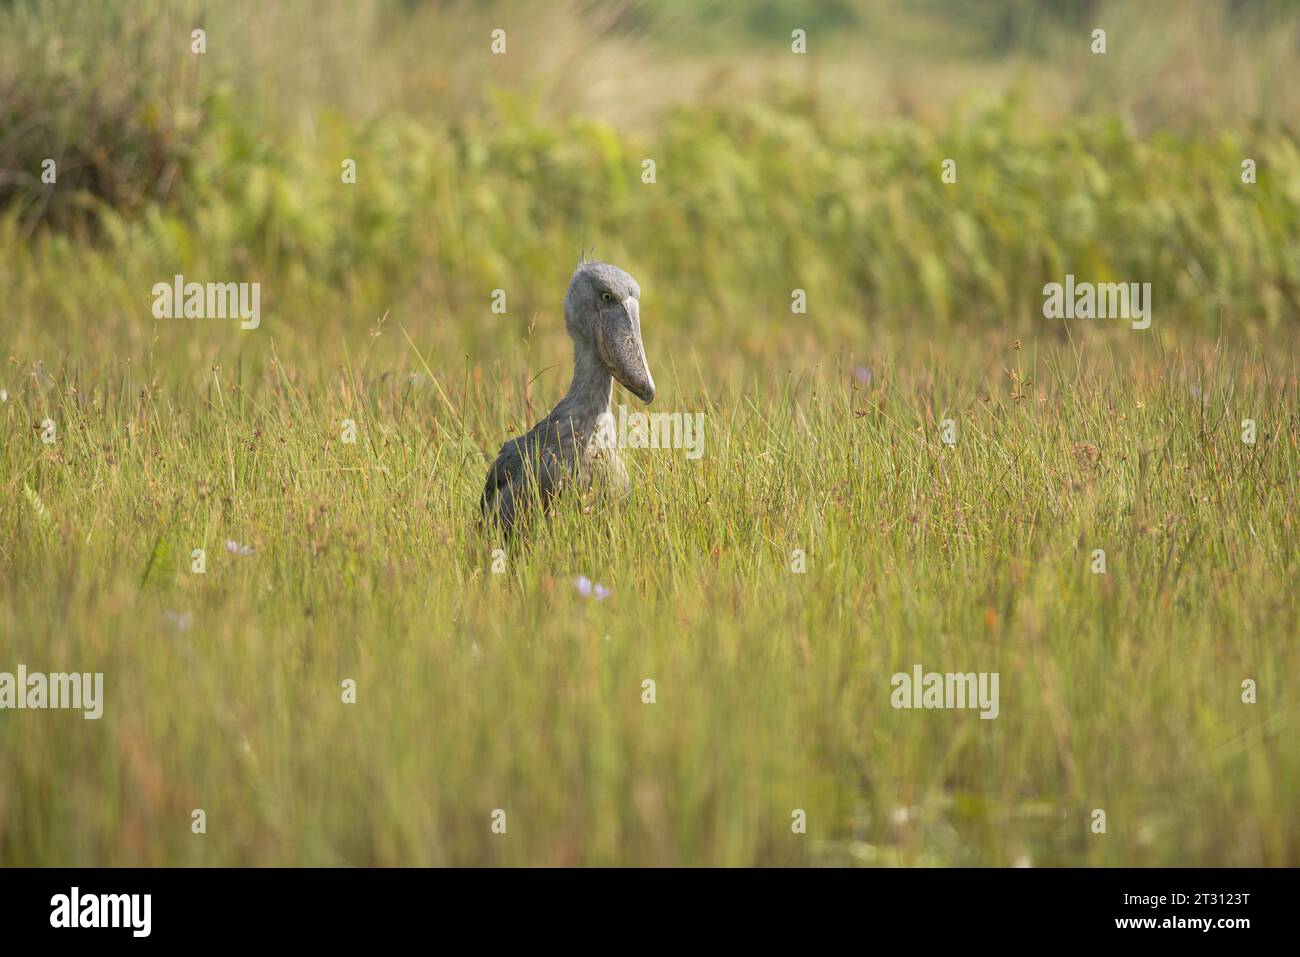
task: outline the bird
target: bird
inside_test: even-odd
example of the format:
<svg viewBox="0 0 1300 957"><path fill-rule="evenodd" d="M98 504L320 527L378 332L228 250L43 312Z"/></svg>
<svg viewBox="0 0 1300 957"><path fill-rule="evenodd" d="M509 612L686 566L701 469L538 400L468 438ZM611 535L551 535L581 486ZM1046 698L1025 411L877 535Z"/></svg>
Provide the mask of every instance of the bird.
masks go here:
<svg viewBox="0 0 1300 957"><path fill-rule="evenodd" d="M611 403L614 379L647 405L656 395L640 329L640 286L632 276L616 265L584 258L573 272L563 303L566 329L573 343L574 369L571 387L553 410L524 435L506 440L488 473L479 508L483 521L512 535L521 532L541 504L543 511L566 484L588 489L598 475L613 491L626 491L630 485L612 435Z"/></svg>

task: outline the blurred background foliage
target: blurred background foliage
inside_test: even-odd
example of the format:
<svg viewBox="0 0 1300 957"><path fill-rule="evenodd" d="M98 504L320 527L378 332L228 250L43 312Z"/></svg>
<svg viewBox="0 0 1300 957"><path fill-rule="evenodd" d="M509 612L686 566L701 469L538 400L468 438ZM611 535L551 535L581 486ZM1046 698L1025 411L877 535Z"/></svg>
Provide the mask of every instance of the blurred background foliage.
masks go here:
<svg viewBox="0 0 1300 957"><path fill-rule="evenodd" d="M551 311L583 243L639 275L662 323L718 331L743 352L760 350L789 315L791 289L806 288L811 310L800 333L823 345L880 325L941 329L966 322L1041 329L1042 285L1072 271L1081 281L1151 281L1161 328L1249 332L1300 317L1300 158L1296 135L1300 2L1164 4L1074 0L697 3L684 0L483 4L366 0L362 3L12 0L0 5L0 269L8 327L22 347L64 346L89 321L123 348L154 333L146 296L152 283L172 275L261 282L276 341L313 343L324 329L370 323L387 309L418 327L440 323L437 346L488 350L502 323L485 309L492 288L508 290L512 331L524 334L538 313ZM790 30L807 30L809 55L790 54ZM1088 51L1093 26L1108 30L1106 56ZM489 53L490 31L507 30L507 55ZM958 185L940 183L940 163L957 160ZM357 185L340 184L342 160L357 161ZM56 159L58 184L40 183L41 162ZM1241 183L1244 157L1258 162L1258 184ZM207 53L189 51L193 28L207 31ZM642 160L655 160L657 183L641 183Z"/></svg>

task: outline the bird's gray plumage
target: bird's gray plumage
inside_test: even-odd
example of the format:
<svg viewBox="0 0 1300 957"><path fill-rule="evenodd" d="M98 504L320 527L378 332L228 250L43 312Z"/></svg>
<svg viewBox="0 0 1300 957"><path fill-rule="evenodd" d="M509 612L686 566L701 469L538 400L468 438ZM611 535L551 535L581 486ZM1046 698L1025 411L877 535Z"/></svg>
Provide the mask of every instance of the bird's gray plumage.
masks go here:
<svg viewBox="0 0 1300 957"><path fill-rule="evenodd" d="M507 440L489 471L480 506L483 517L510 532L517 531L536 503L545 507L566 483L590 484L595 473L601 472L617 486L626 486L627 478L614 443L601 440L601 416L608 413L615 378L646 403L654 398L654 385L645 355L639 320L639 286L629 274L611 264L583 261L574 272L564 302L565 325L574 345L574 374L570 389L553 410L525 435Z"/></svg>

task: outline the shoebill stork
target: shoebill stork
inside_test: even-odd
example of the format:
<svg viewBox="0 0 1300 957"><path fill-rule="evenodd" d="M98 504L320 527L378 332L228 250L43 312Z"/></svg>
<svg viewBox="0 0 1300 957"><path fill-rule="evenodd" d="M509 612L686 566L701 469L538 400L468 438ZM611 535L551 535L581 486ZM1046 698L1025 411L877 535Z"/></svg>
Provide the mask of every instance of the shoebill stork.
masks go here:
<svg viewBox="0 0 1300 957"><path fill-rule="evenodd" d="M554 409L525 435L507 440L489 471L480 505L484 521L500 525L509 534L521 529L536 502L545 508L561 488L571 483L586 489L596 477L607 481L616 489L626 489L628 480L612 436L610 408L614 379L647 404L656 394L642 339L639 312L640 287L630 274L608 263L584 261L575 269L564 300L565 324L574 346L574 371L571 387Z"/></svg>

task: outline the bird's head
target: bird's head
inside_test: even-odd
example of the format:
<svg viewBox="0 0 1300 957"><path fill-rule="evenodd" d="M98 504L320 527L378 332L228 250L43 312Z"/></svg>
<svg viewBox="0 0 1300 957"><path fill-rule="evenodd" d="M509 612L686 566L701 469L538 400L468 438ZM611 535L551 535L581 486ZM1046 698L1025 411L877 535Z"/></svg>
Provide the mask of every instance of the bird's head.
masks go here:
<svg viewBox="0 0 1300 957"><path fill-rule="evenodd" d="M639 286L633 277L617 267L602 262L582 262L574 272L564 303L566 326L575 343L590 345L607 371L625 387L644 402L652 401L655 391L642 340L639 316Z"/></svg>

